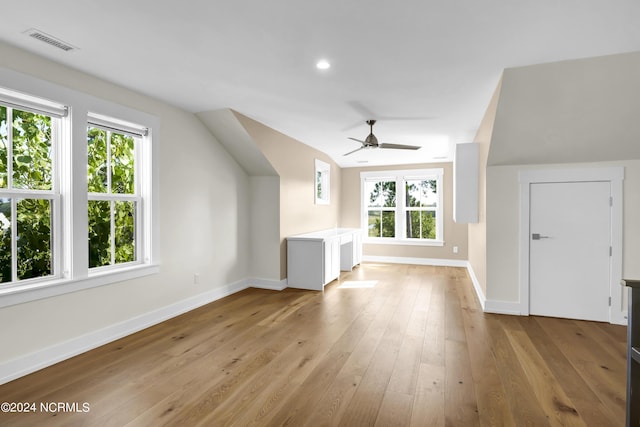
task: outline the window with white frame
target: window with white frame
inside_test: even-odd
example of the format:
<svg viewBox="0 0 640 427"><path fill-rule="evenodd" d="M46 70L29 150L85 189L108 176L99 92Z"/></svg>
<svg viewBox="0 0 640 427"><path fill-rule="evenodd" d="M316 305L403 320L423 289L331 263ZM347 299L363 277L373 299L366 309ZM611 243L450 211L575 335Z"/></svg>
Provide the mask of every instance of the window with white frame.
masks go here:
<svg viewBox="0 0 640 427"><path fill-rule="evenodd" d="M371 243L387 243L443 245L442 216L442 183L443 169L433 169L368 172L361 172L362 212L362 225L367 241Z"/></svg>
<svg viewBox="0 0 640 427"><path fill-rule="evenodd" d="M364 203L366 207L367 225L367 236L377 238L377 237L392 238L396 237L396 219L397 215L396 194L396 182L394 178L386 178L385 177L366 179L364 182Z"/></svg>
<svg viewBox="0 0 640 427"><path fill-rule="evenodd" d="M0 97L0 283L10 283L59 275L57 248L59 242L60 196L56 155L60 137L61 121L67 111L63 108L47 108L44 102L40 105L26 98L22 104L12 97Z"/></svg>
<svg viewBox="0 0 640 427"><path fill-rule="evenodd" d="M138 172L139 154L142 138L146 133L146 129L136 127L132 125L125 126L120 122L105 117L90 114L88 119L87 142L88 229L89 247L89 268L136 262L140 259L138 241L140 241L140 217L137 213L140 209L142 201L140 193Z"/></svg>
<svg viewBox="0 0 640 427"><path fill-rule="evenodd" d="M152 241L158 226L152 203L153 195L157 190L157 173L152 161L152 126L157 126L157 118L77 93L72 94L54 85L41 84L49 95L42 98L0 86L0 307L141 276L157 272ZM60 93L62 98L81 99L76 109L73 103L52 102L50 93ZM86 110L89 105L112 112L121 112L122 116L115 118ZM148 122L143 125L123 120L129 116ZM16 76L0 68L0 78ZM83 170L87 171L84 178L76 173Z"/></svg>

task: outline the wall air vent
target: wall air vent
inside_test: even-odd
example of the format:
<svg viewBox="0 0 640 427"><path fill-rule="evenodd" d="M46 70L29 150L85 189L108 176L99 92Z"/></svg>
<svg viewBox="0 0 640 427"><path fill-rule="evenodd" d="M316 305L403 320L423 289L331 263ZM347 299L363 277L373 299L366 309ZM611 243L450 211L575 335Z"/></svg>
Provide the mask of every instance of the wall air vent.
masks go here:
<svg viewBox="0 0 640 427"><path fill-rule="evenodd" d="M23 33L33 38L65 51L66 52L77 50L78 48L60 40L39 30L35 29L29 29Z"/></svg>

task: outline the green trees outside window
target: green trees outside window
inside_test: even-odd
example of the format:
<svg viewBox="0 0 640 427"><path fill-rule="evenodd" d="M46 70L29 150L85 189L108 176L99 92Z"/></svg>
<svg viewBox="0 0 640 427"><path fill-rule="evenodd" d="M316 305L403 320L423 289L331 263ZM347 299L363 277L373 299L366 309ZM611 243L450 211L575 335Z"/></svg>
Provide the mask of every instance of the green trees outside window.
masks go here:
<svg viewBox="0 0 640 427"><path fill-rule="evenodd" d="M365 182L365 191L368 196L368 237L395 237L396 215L396 181L375 181L375 182Z"/></svg>
<svg viewBox="0 0 640 427"><path fill-rule="evenodd" d="M90 268L136 261L135 240L135 221L137 202L135 191L135 138L124 134L108 131L98 127L88 127L87 146L88 161L87 174L89 195L88 208L88 226L89 264Z"/></svg>
<svg viewBox="0 0 640 427"><path fill-rule="evenodd" d="M437 196L437 180L405 180L406 231L406 238L413 239L436 239L436 218Z"/></svg>
<svg viewBox="0 0 640 427"><path fill-rule="evenodd" d="M9 71L3 74L4 82L0 90L0 302L4 307L156 273L159 269L156 240L159 230L154 201L158 194L158 151L154 146L154 128L160 127L158 117L49 82Z"/></svg>
<svg viewBox="0 0 640 427"><path fill-rule="evenodd" d="M0 105L0 282L4 283L19 280L53 275L52 242L52 213L54 196L53 189L53 118L48 116L20 110Z"/></svg>

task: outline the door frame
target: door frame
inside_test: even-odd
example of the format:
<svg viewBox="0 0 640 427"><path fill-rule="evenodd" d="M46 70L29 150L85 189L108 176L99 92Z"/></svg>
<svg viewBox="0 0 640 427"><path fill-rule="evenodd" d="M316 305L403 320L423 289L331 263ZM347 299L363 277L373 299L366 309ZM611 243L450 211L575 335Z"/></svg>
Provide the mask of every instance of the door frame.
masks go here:
<svg viewBox="0 0 640 427"><path fill-rule="evenodd" d="M624 167L615 167L566 168L531 170L523 170L519 172L520 198L520 234L519 238L520 254L520 277L519 281L520 299L520 315L529 315L530 311L530 255L529 251L530 239L530 188L532 184L541 183L598 182L609 182L611 186L612 205L611 212L611 238L612 254L610 258L610 289L611 303L609 309L609 323L627 325L627 310L623 300L623 290L619 283L622 279L623 243L623 189Z"/></svg>

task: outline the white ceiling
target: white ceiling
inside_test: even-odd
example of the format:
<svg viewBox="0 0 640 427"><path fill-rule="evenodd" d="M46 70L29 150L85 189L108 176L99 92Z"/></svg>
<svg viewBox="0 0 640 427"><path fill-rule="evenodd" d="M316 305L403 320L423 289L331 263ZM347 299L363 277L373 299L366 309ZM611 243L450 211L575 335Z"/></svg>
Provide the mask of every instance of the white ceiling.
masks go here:
<svg viewBox="0 0 640 427"><path fill-rule="evenodd" d="M414 163L431 161L436 157L450 157L450 147L457 142L471 142L504 68L640 50L640 2L636 0L446 0L328 0L308 2L297 0L107 0L32 0L28 1L0 0L2 13L1 40L110 81L163 100L195 113L229 107L328 154L341 166ZM365 119L380 119L374 130L380 142L421 145L420 151L388 150L364 150L345 158L343 154L358 147L348 136L364 139L368 133ZM34 27L79 48L69 54L26 36L23 32ZM320 71L314 66L321 57L331 62L331 69Z"/></svg>

